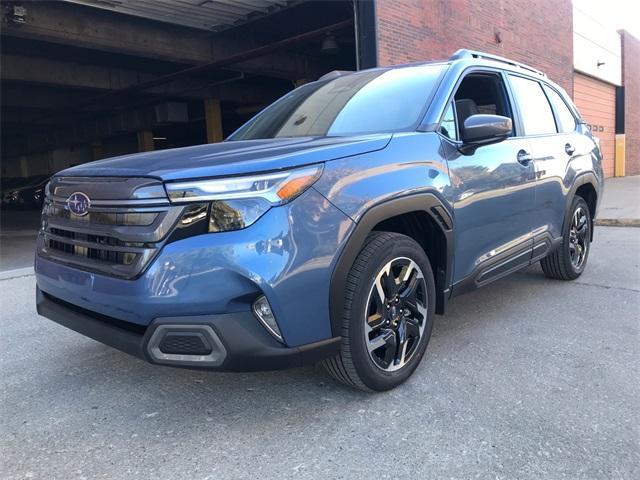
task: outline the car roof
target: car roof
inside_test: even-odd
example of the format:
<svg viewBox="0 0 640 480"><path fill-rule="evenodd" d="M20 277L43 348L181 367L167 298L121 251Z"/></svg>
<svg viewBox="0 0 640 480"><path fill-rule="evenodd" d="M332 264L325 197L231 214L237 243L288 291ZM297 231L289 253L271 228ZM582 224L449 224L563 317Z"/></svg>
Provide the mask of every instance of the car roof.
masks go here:
<svg viewBox="0 0 640 480"><path fill-rule="evenodd" d="M464 49L460 49L453 54L448 60L424 61L418 61L389 66L377 67L356 72L350 71L332 71L321 77L319 80L329 80L340 76L367 71L384 71L426 65L460 65L463 69L474 66L482 66L494 68L524 75L537 80L542 80L560 90L564 90L549 79L545 73L535 68L523 63L493 54L472 50Z"/></svg>

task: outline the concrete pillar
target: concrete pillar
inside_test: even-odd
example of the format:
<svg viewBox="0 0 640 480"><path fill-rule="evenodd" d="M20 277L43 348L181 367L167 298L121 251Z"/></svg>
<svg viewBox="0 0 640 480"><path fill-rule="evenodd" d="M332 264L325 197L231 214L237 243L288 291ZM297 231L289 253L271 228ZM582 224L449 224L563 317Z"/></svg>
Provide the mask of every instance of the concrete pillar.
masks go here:
<svg viewBox="0 0 640 480"><path fill-rule="evenodd" d="M29 175L29 169L28 160L26 155L22 155L24 156L20 156L19 160L20 170L20 176L23 177L28 177Z"/></svg>
<svg viewBox="0 0 640 480"><path fill-rule="evenodd" d="M215 98L210 98L204 100L207 139L207 143L214 143L221 142L223 139L221 111L220 100Z"/></svg>
<svg viewBox="0 0 640 480"><path fill-rule="evenodd" d="M625 177L625 159L626 153L625 134L615 134L615 154L614 175L617 177Z"/></svg>
<svg viewBox="0 0 640 480"><path fill-rule="evenodd" d="M144 131L140 131L137 136L138 140L138 151L140 152L153 151L154 149L153 133L149 129Z"/></svg>

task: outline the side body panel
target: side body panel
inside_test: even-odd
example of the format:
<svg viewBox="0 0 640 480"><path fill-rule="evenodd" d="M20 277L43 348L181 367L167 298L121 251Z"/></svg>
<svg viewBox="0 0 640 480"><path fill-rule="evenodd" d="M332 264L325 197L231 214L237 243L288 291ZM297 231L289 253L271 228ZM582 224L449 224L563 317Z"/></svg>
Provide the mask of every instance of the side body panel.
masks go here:
<svg viewBox="0 0 640 480"><path fill-rule="evenodd" d="M602 157L600 151L589 130L579 117L578 113L565 92L543 79L532 78L544 85L547 91L554 90L562 97L576 119L576 128L570 132L528 136L526 137L532 156L537 181L534 208L531 218L534 237L534 247L533 258L537 259L545 255L558 244L561 239L567 213L576 190L585 182L591 183L597 193L598 203L601 197L603 182ZM553 102L549 102L555 118L557 130L561 130L558 110ZM516 106L518 117L522 114ZM518 119L522 125L522 118Z"/></svg>
<svg viewBox="0 0 640 480"><path fill-rule="evenodd" d="M344 286L348 272L368 233L380 222L392 217L413 212L424 212L432 218L441 236L445 239L446 249L443 270L435 272L438 295L436 309L441 312L450 292L453 250L451 188L443 147L438 134L416 132L395 135L385 150L361 156L356 156L326 163L324 175L314 187L355 222L348 234L348 240L334 258L330 304L334 334L340 334L336 323L341 317Z"/></svg>
<svg viewBox="0 0 640 480"><path fill-rule="evenodd" d="M332 161L326 164L324 174L314 187L338 208L356 222L372 207L392 199L419 193L431 192L440 198L451 209L452 194L444 148L438 135L434 133L413 132L409 133L395 134L387 147L379 151Z"/></svg>
<svg viewBox="0 0 640 480"><path fill-rule="evenodd" d="M520 138L511 138L497 144L478 148L473 155L462 155L453 146L448 149L453 195L455 228L454 233L455 241L454 292L457 283L471 277L479 286L529 263L532 244L532 230L531 217L533 213L536 183L532 164L522 165L517 161L518 151L526 148L526 142Z"/></svg>
<svg viewBox="0 0 640 480"><path fill-rule="evenodd" d="M513 137L496 144L483 146L468 154L462 154L457 147L462 143L443 138L450 172L455 226L454 232L455 244L453 283L453 293L457 294L490 282L529 264L533 240L531 216L534 207L536 180L532 163L518 162L519 152L530 150L526 139ZM504 86L507 104L515 115L515 107L507 80L502 69L491 66L462 64L451 67L426 117L424 128L436 128L443 112L451 101L465 77L470 74L493 74L500 78ZM518 125L514 122L517 134Z"/></svg>
<svg viewBox="0 0 640 480"><path fill-rule="evenodd" d="M553 239L561 236L567 208L571 199L569 195L578 177L586 173L592 173L597 178L602 178L602 165L600 153L587 128L583 125L578 125L577 130L570 133L553 135L545 137L534 138L531 143L534 159L535 173L538 180L536 192L535 213L533 217L535 234L549 234ZM570 145L576 150L571 154L567 154L565 150L566 145ZM601 191L601 182L593 186L597 191Z"/></svg>

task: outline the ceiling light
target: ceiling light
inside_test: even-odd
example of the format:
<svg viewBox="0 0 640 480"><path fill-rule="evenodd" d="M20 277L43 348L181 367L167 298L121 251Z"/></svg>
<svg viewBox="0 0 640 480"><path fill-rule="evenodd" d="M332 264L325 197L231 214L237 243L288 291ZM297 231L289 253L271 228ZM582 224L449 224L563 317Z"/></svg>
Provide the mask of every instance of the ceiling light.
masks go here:
<svg viewBox="0 0 640 480"><path fill-rule="evenodd" d="M321 50L321 55L335 55L340 51L340 47L334 36L330 34L327 34L322 43Z"/></svg>

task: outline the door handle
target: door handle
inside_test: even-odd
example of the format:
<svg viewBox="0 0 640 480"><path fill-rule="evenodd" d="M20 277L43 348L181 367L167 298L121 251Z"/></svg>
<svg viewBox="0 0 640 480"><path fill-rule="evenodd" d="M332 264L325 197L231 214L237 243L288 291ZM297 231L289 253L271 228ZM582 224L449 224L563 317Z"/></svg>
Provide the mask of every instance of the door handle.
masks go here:
<svg viewBox="0 0 640 480"><path fill-rule="evenodd" d="M573 155L575 151L575 147L573 146L569 143L565 144L565 151L567 154L568 155Z"/></svg>
<svg viewBox="0 0 640 480"><path fill-rule="evenodd" d="M528 166L528 165L533 159L532 155L527 151L523 149L522 149L518 151L517 156L517 161L524 166Z"/></svg>

